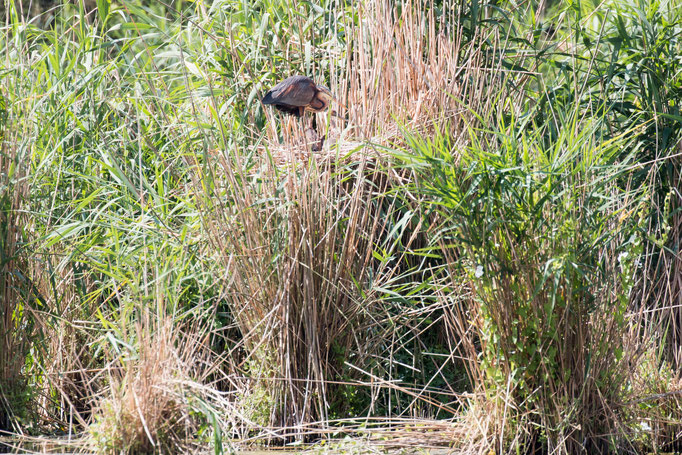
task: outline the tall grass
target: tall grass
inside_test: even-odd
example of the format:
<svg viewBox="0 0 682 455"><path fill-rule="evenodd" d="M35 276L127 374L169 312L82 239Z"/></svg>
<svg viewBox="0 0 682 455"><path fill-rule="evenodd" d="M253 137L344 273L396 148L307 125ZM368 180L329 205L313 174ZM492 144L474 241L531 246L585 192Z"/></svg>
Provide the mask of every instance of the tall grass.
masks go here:
<svg viewBox="0 0 682 455"><path fill-rule="evenodd" d="M398 10L382 2L368 2L361 12L377 19L378 27L357 22L354 10L330 10L329 29L321 36L316 28L321 12L313 8L304 29L310 32L309 42L299 47L301 28L297 18L292 21L295 30L288 48L278 47L280 37L267 41L273 30L285 31L283 15L277 8L267 9L257 33L248 39L255 43L244 66L263 60L273 67L290 65L297 61L329 83L340 102L336 107L348 119L344 122L321 116L317 118L330 139L323 153L328 159L316 165L297 165L295 157L304 152L297 128L284 121L278 131L279 116L269 114L267 143L258 149L287 166L284 172L238 148L216 158L224 177L211 174L195 178L208 188L210 235L223 257L226 281L232 286L230 311L237 316L246 358L244 367L268 393L258 392L271 414L259 416L262 423L299 427L309 422L327 422L330 412L338 414L348 394L346 386L328 388L327 382L353 379L383 354L377 348L392 350L379 336L396 336L382 331L384 301L396 299L391 288L399 285L406 291L411 271L403 265L419 232L409 233L410 227L420 228L415 201L387 198L387 190L400 186L400 179L390 171L376 170L376 156L359 159L342 155L363 151L356 142L365 138L400 139L399 129L407 121L411 128L428 129L436 116L448 118L462 111L460 97L483 110L492 98L482 95L496 89L490 78L479 78L480 68L470 61L483 53L484 43L463 48L460 36L448 36L456 27L454 10L440 11L417 3ZM255 23L253 15L262 11L247 9L229 17L230 22ZM241 175L237 164L243 156L255 166ZM254 94L235 82L231 88L251 100ZM459 83L464 79L479 81L480 93ZM416 29L428 34L430 40L413 40ZM423 291L403 301L419 302ZM307 60L318 53L325 56L320 62ZM252 394L245 402L253 409ZM324 47L316 48L316 42L324 40ZM343 366L351 360L356 369ZM398 103L401 98L417 104ZM231 65L240 58L232 54Z"/></svg>
<svg viewBox="0 0 682 455"><path fill-rule="evenodd" d="M575 122L567 124L548 150L539 135L529 136L515 125L499 125L493 132L475 140L456 157L444 138L431 144L417 140L411 144L423 161L425 190L436 198L447 221L439 242L445 248L454 241L459 253L448 253L452 267L464 267L474 298L463 302L455 297L455 305L461 305L457 318L466 318L471 323L456 325L457 333L470 347L480 343L474 353L467 351L474 382L489 400L506 400L510 420L530 425L526 450L546 446L549 450L570 453L583 450L604 451L615 447L609 437L620 433L625 423L618 420L624 381L637 358L636 351L624 349L628 346L626 314L642 245L639 236L645 191L630 188L627 182L632 157L622 160L622 148L633 148L621 139L599 142L594 124ZM455 269L448 277L460 280L462 274ZM503 450L506 442L500 436L499 449Z"/></svg>
<svg viewBox="0 0 682 455"><path fill-rule="evenodd" d="M365 161L324 165L289 173L274 169L266 156L255 156L250 145L256 135L246 125L262 123L259 104L242 102L257 99L254 81L233 80L231 85L217 85L212 71L259 62L258 54L240 62L239 41L224 47L211 21L228 12L231 22L249 23L264 11L254 7L233 15L235 4L215 4L210 16L200 7L194 20L198 33L173 36L182 24L155 22L154 12L129 4L115 14L87 15L77 7L64 7L55 17L52 30L41 31L15 17L9 25L4 43L13 69L5 79L12 93L11 103L22 108L23 142L13 141L32 157L30 182L35 190L26 209L35 238L26 253L41 260L34 264L32 280L44 300L36 319L45 328L40 364L34 365L34 390L45 398L39 403L61 429L85 424L99 396L121 387L102 372L127 368L144 337L129 328L142 318L169 313L180 322L195 318L215 327L227 326L236 343L217 332L213 342L228 350L218 371L252 376L255 384L268 379L287 386L266 386L280 401L263 401L268 418L260 423L290 425L322 420L346 407L347 386L328 386L340 392L328 392L325 381L357 378L344 364L368 346L380 330L359 328L376 321L373 301L386 297L379 284L391 281L411 238L399 244L409 224L400 221L406 206L395 209L382 193L394 176L376 170ZM279 311L279 326L259 334L256 317L262 309ZM268 6L288 26L299 23L292 11ZM237 399L260 407L250 389ZM230 40L242 39L245 47L253 37L232 34ZM271 52L296 59L279 47ZM251 296L264 289L260 302ZM424 61L419 47L413 58ZM299 279L309 284L300 290ZM246 233L250 241L238 242ZM353 361L362 364L365 354Z"/></svg>
<svg viewBox="0 0 682 455"><path fill-rule="evenodd" d="M351 355L361 365L374 351L375 334L373 315L378 314L382 288L394 278L395 271L388 263L390 258L397 262L409 244L400 246L395 239L403 233L404 228L391 233L389 224L396 218L396 210L382 196L389 179L384 175L381 181L371 181L366 161L338 168L329 164L320 169L313 167L302 170L300 174L280 174L274 169L267 170L256 180L245 184L241 210L210 221L209 232L224 269L229 307L236 320L242 339L239 345L245 350L244 369L263 387L274 405L262 423L279 427L296 427L310 422L327 421L333 400L342 400L327 382L342 380L345 362ZM384 258L371 253L379 243L384 245Z"/></svg>
<svg viewBox="0 0 682 455"><path fill-rule="evenodd" d="M640 452L642 439L657 447L674 447L679 410L674 395L676 377L651 347L669 343L669 312L675 305L661 305L660 295L652 300L647 279L653 269L652 253L668 242L668 198L662 215L658 201L661 187L669 188L668 178L658 167L674 165L679 134L678 104L669 97L676 40L669 34L680 25L673 5L638 5L621 6L617 15L607 9L581 9L561 11L570 18L557 26L576 26L572 55L547 53L546 43L534 42L526 52L537 52L530 69L542 76L525 86L540 97L538 104L509 104L483 129L472 129L470 145L462 150L448 134L427 140L408 136L414 157L405 156L406 163L421 170L421 189L434 198L447 222L436 248L450 248L447 282L458 283L463 271L469 276L473 300L453 306L452 329L462 339L461 352L469 359L471 379L486 396L482 407L499 416L488 441L500 450L516 446L559 453L625 451ZM649 435L642 437L642 408L635 410L625 403L647 403L657 396L665 401L644 408L665 407L671 420ZM667 391L656 395L642 381L642 373L652 367L652 355L661 366L653 368ZM650 19L643 27L624 25L634 17ZM629 41L633 32L643 34L640 42ZM667 284L668 271L658 277Z"/></svg>
<svg viewBox="0 0 682 455"><path fill-rule="evenodd" d="M3 141L3 146L0 150L0 231L0 306L2 310L0 320L0 430L19 430L12 416L25 417L27 397L25 388L28 379L22 371L30 349L34 329L27 305L30 301L31 289L27 282L27 257L21 250L27 239L27 234L22 227L24 217L21 212L29 191L26 178L27 168L26 156L18 147L8 146L18 139L20 132L11 127L18 112L8 106L6 98L0 92L0 137Z"/></svg>
<svg viewBox="0 0 682 455"><path fill-rule="evenodd" d="M30 258L23 273L41 299L24 301L23 316L31 314L30 323L41 326L41 337L35 340L31 358L24 354L21 368L30 378L30 388L39 398L31 403L60 428L74 431L74 425L84 426L99 392L107 386L102 368L115 367L129 347L139 342L128 326L146 312L149 302L160 302L152 313L168 311L182 321L193 307L200 316L205 310L212 291L199 291L210 287L201 263L196 261L198 217L178 191L183 179L178 170L175 151L166 140L174 134L172 128L160 127L150 113L156 106L132 95L136 83L151 83L144 71L151 62L142 60L125 67L120 60L133 42L112 32L111 47L101 47L100 24L91 25L77 8L63 7L51 30L41 31L15 19L6 31L3 44L9 64L4 80L8 88L7 103L15 108L13 136L5 137L4 145L24 160L23 188L32 188L21 207L23 211L10 213L13 219L23 212L23 229L32 233L31 242L24 245L24 254ZM22 314L14 313L16 325ZM192 231L192 212L196 221Z"/></svg>
<svg viewBox="0 0 682 455"><path fill-rule="evenodd" d="M0 40L4 51L2 145L2 264L2 427L28 432L18 402L35 423L33 431L90 432L95 449L106 453L175 451L210 443L220 453L226 437L282 443L341 432L393 430L397 435L405 421L439 418L437 440L471 453L537 451L557 453L664 448L671 444L680 413L674 394L679 374L658 352L676 353L674 270L654 265L676 260L675 156L679 138L676 60L678 15L675 5L556 5L539 10L556 21L553 32L539 30L540 12L455 2L245 2L225 0L210 3L62 5L32 23L10 6ZM327 113L297 121L264 108L257 100L276 81L300 72L333 89L337 116ZM322 152L310 154L303 133L310 121L326 139Z"/></svg>

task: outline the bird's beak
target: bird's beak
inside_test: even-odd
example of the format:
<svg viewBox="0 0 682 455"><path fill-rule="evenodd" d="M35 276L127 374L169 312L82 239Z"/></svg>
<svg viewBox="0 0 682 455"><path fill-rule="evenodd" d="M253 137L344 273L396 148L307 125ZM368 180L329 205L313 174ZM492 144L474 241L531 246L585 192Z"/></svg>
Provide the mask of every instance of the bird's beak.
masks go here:
<svg viewBox="0 0 682 455"><path fill-rule="evenodd" d="M347 110L347 107L342 103L335 97L332 97L332 98L336 103L342 107Z"/></svg>
<svg viewBox="0 0 682 455"><path fill-rule="evenodd" d="M338 98L329 92L329 95L334 102L342 107L347 110L346 106L342 103L340 102Z"/></svg>
<svg viewBox="0 0 682 455"><path fill-rule="evenodd" d="M332 110L330 114L330 115L345 121L347 121L348 120L344 117L338 114L336 110Z"/></svg>

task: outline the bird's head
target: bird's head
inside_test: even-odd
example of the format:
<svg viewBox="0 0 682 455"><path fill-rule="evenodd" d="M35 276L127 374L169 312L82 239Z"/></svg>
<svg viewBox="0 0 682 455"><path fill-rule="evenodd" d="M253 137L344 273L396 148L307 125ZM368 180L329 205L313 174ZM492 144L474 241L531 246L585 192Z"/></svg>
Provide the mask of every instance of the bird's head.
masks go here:
<svg viewBox="0 0 682 455"><path fill-rule="evenodd" d="M321 97L324 102L326 107L333 100L337 104L345 108L347 107L344 104L340 102L338 98L334 96L328 88L324 86L317 86L318 91L319 89L318 97Z"/></svg>
<svg viewBox="0 0 682 455"><path fill-rule="evenodd" d="M334 98L334 97L331 92L327 87L320 85L317 86L318 92L317 96L325 105L326 108L329 104Z"/></svg>
<svg viewBox="0 0 682 455"><path fill-rule="evenodd" d="M329 106L331 102L334 98L330 90L326 87L319 85L315 89L315 94L313 99L307 107L306 105L306 110L318 113L325 111Z"/></svg>

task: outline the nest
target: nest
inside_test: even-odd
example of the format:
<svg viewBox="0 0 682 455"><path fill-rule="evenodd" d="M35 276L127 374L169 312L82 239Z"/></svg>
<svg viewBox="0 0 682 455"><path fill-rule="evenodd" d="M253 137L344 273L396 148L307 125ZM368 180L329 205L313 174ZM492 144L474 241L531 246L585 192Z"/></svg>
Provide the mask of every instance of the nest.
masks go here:
<svg viewBox="0 0 682 455"><path fill-rule="evenodd" d="M271 155L274 163L280 166L290 164L307 163L312 159L319 163L325 163L350 160L356 161L367 160L376 160L381 157L388 155L386 146L393 143L399 136L399 130L395 128L380 135L369 136L363 133L362 129L346 119L336 117L329 114L316 115L316 122L312 122L310 117L304 118L300 120L289 117L282 118L282 125L281 132L277 132L274 125L269 128L266 141L256 147L256 152L262 156ZM312 125L317 122L317 128Z"/></svg>

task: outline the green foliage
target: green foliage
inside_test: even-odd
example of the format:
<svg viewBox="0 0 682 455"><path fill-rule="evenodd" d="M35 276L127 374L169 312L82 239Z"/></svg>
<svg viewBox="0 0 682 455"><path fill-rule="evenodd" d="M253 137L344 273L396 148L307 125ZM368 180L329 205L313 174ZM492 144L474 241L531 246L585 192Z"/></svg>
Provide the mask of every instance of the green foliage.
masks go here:
<svg viewBox="0 0 682 455"><path fill-rule="evenodd" d="M277 401L280 387L277 386L281 381L278 377L277 371L278 365L277 359L273 352L261 347L251 353L251 357L247 362L246 371L252 380L245 389L239 400L239 407L245 418L260 427L269 427L278 409Z"/></svg>
<svg viewBox="0 0 682 455"><path fill-rule="evenodd" d="M675 310L661 311L662 326L632 316L675 307L677 275L680 199L678 143L682 135L681 8L675 1L656 0L525 4L435 1L412 12L410 3L383 2L395 24L367 16L366 5L338 0L293 3L272 0L156 3L97 1L68 3L31 22L10 2L0 44L4 51L0 93L0 336L1 400L31 407L37 397L50 397L42 412L62 427L78 407L97 410L91 430L104 452L151 450L132 403L137 395L93 372L125 366L135 372L152 329L131 330L144 321L170 319L180 334L170 345L197 335L215 350L212 365L185 372L203 378L216 396L225 391L252 426L227 420L208 398L171 415L201 419L201 438L212 434L216 453L222 451L222 436L257 434L267 426L303 428L309 421L376 416L450 417L468 407L457 393L480 393L494 406L515 405L514 426L531 422L530 438L549 451L621 449L628 432L654 446L673 432L681 407L660 397L622 410L635 396L668 394L678 372L661 357L638 358L646 342L676 352ZM273 151L289 134L285 121L268 122L259 98L275 81L297 72L337 86L341 98L353 100L342 134L358 134L348 151L343 143L324 161L278 163ZM372 127L374 112L390 117L405 103L406 133L392 147L409 150L397 158L357 153L385 151L394 123ZM454 74L418 60L449 41L462 42L447 64L459 68ZM393 80L429 88L415 100L379 87ZM429 114L452 123L422 122L421 106L441 97L463 105L456 111L436 103ZM637 435L638 418L674 422L649 439ZM519 432L492 436L499 449L521 449ZM0 427L22 424L17 412L1 416ZM68 381L65 372L79 371L90 390ZM99 395L111 390L111 400L96 404L75 399ZM250 386L235 393L234 377L246 374ZM403 42L397 30L411 26L414 37ZM172 393L163 396L172 412L178 409ZM384 42L395 44L394 54L382 48Z"/></svg>
<svg viewBox="0 0 682 455"><path fill-rule="evenodd" d="M0 431L16 430L21 427L31 431L33 419L31 401L34 391L30 386L31 379L25 372L27 364L31 362L31 344L38 339L36 326L27 307L35 302L35 295L26 276L27 266L27 256L23 250L28 236L22 225L24 218L22 212L27 196L25 177L26 170L25 155L6 146L4 141L14 136L13 124L10 120L10 115L16 115L19 109L14 109L0 91Z"/></svg>
<svg viewBox="0 0 682 455"><path fill-rule="evenodd" d="M469 146L456 155L446 135L430 141L409 137L411 148L415 153L423 187L439 206L448 226L441 233L465 254L463 258L479 309L473 323L481 342L480 367L484 374L483 387L491 398L511 389L514 400L534 414L554 443L565 438L581 442L587 434L600 434L603 422L590 420L594 397L617 401L623 350L620 337L626 327L625 318L635 273L634 262L641 252L639 211L646 195L646 188L629 189L620 185L628 176L639 146L619 138L605 142L598 137L599 122L582 122L576 118L563 124L560 135L547 147L540 133L524 131L515 124L500 123L490 131L472 131ZM583 431L580 436L573 434L575 425Z"/></svg>

